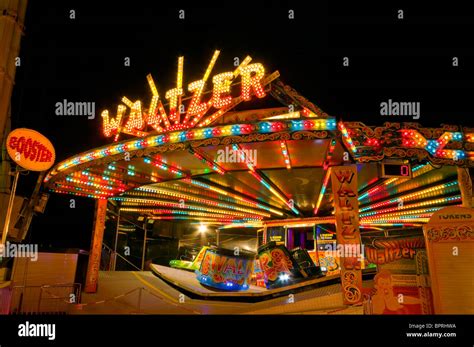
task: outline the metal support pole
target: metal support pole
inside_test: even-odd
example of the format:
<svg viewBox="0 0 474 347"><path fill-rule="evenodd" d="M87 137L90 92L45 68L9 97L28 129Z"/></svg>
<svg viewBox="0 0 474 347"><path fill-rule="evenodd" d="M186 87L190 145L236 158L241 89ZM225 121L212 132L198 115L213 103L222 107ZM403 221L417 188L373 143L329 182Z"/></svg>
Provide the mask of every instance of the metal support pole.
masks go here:
<svg viewBox="0 0 474 347"><path fill-rule="evenodd" d="M116 269L117 255L117 249L119 233L120 219L120 209L119 209L117 217L116 235L115 239L114 252L114 256L113 271L117 270Z"/></svg>
<svg viewBox="0 0 474 347"><path fill-rule="evenodd" d="M319 259L319 252L318 235L318 231L317 233L318 228L315 223L315 225L313 225L313 234L314 242L315 256L317 261L317 265L320 266Z"/></svg>
<svg viewBox="0 0 474 347"><path fill-rule="evenodd" d="M141 287L139 288L138 299L138 306L137 304L138 313L142 312L141 311L141 306L142 294L142 290L145 288Z"/></svg>
<svg viewBox="0 0 474 347"><path fill-rule="evenodd" d="M216 229L216 245L219 246L219 231L220 230Z"/></svg>
<svg viewBox="0 0 474 347"><path fill-rule="evenodd" d="M146 246L147 231L146 228L147 224L147 220L145 219L143 228L144 230L143 251L142 249L142 259L141 270L144 271L145 264Z"/></svg>
<svg viewBox="0 0 474 347"><path fill-rule="evenodd" d="M4 226L2 236L2 240L1 245L5 245L10 224L10 221L13 207L17 184L19 177L20 172L17 165L17 167L14 175L14 179L10 195L7 212L6 214Z"/></svg>
<svg viewBox="0 0 474 347"><path fill-rule="evenodd" d="M259 246L259 229L257 229L256 234L256 248L254 249L258 250Z"/></svg>
<svg viewBox="0 0 474 347"><path fill-rule="evenodd" d="M92 238L87 269L86 281L84 291L87 293L96 293L98 285L99 273L101 256L107 209L108 200L104 199L97 199L96 201L94 222Z"/></svg>
<svg viewBox="0 0 474 347"><path fill-rule="evenodd" d="M40 293L38 301L37 309L37 313L41 312L40 311L42 298L43 294L43 290L44 286L41 286L40 289Z"/></svg>

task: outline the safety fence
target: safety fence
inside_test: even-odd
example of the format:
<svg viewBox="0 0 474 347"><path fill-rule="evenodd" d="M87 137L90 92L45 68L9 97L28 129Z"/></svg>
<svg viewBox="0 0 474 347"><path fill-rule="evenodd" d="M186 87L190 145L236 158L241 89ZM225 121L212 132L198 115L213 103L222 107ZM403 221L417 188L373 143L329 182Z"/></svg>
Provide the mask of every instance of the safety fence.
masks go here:
<svg viewBox="0 0 474 347"><path fill-rule="evenodd" d="M16 286L11 288L10 299L10 308L2 313L7 314L70 314L77 313L93 306L101 306L115 304L119 304L123 309L117 311L129 314L140 314L147 313L147 309L144 306L144 294L149 294L154 300L158 300L165 304L177 307L181 313L190 314L200 314L200 312L179 303L178 299L174 301L168 298L163 298L147 288L143 287L138 287L121 294L104 299L85 303L81 303L81 285L77 283L72 284L49 285L39 286ZM145 304L150 305L151 301L147 300ZM112 307L110 310L115 311Z"/></svg>
<svg viewBox="0 0 474 347"><path fill-rule="evenodd" d="M148 294L154 299L166 304L174 306L188 314L201 314L200 312L191 308L187 307L183 304L179 303L178 298L176 301L166 298L161 297L149 289L145 287L138 287L124 293L105 299L93 302L81 303L76 305L76 308L82 310L88 307L92 306L109 304L114 302L126 307L126 313L141 314L147 313L147 309L143 305L144 298L144 294ZM130 303L123 300L127 297L132 297L136 293L138 294L136 300L132 300L132 306ZM151 304L147 300L147 305Z"/></svg>
<svg viewBox="0 0 474 347"><path fill-rule="evenodd" d="M14 286L11 288L9 314L36 314L40 313L55 314L68 314L71 306L81 301L81 283L72 283L70 284L61 284L34 286Z"/></svg>

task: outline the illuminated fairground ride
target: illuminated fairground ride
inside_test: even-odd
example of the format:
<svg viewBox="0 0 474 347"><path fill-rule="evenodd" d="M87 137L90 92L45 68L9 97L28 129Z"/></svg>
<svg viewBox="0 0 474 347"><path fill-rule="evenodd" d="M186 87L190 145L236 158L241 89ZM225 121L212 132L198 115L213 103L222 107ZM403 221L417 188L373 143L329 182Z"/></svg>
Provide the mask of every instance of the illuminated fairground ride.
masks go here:
<svg viewBox="0 0 474 347"><path fill-rule="evenodd" d="M124 97L116 112L102 111L103 134L114 139L112 144L84 152L59 163L45 176L45 185L53 192L108 200L120 209L120 213L155 221L172 221L216 225L221 227L242 226L262 228L324 225L326 230L336 232L338 214L351 210L356 214L349 217L349 224L343 218L341 228L352 225L352 233L357 236L360 226L362 237L376 231L420 227L427 222L433 213L448 205L460 205L472 196L461 187L469 185L468 167L474 167L474 129L445 125L439 128L424 128L416 123L388 123L374 127L357 122L337 121L280 80L278 71L267 74L263 65L247 57L232 71L216 74L209 80L220 51L216 51L202 79L188 84L186 94L183 85L183 58L179 57L176 86L161 97L151 75L147 76L151 99L147 104ZM344 187L354 176L357 183L354 192ZM358 206L344 202L341 198L357 198ZM263 243L274 239L272 235L265 233ZM259 109L249 109L249 105L259 104ZM284 234L285 244L292 242ZM466 181L461 184L459 177Z"/></svg>
<svg viewBox="0 0 474 347"><path fill-rule="evenodd" d="M381 127L370 127L358 122L338 122L280 80L278 71L267 75L262 64L253 63L249 56L232 72L221 73L213 77L212 95L203 91L219 54L217 50L202 79L187 85L193 97L185 99L183 85L183 58L179 57L177 87L165 92L170 106L167 115L151 75L146 76L152 93L149 108L143 108L141 100L133 102L124 96L115 117L106 109L102 114L104 135L116 139L113 144L84 152L61 162L50 171L45 179L46 186L53 192L119 201L123 212L146 214L154 219L177 220L193 220L222 223L246 223L289 218L330 218L333 209L328 167L353 163L358 164L360 213L360 224L365 227L401 223L423 224L440 206L461 203L456 167L472 167L474 163L474 129L445 126L441 128L423 128L417 123L386 123ZM252 99L269 96L282 103L283 107L236 111L239 105L252 103ZM134 137L117 142L121 135ZM401 199L404 206L397 206ZM187 110L182 102L188 102Z"/></svg>

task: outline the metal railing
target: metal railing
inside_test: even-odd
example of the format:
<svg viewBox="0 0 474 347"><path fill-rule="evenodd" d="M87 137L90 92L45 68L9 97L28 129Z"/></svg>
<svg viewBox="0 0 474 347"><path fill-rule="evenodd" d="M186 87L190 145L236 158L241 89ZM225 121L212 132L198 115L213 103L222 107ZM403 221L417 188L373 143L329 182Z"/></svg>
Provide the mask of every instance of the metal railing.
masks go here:
<svg viewBox="0 0 474 347"><path fill-rule="evenodd" d="M103 243L102 245L102 249L101 260L100 269L104 271L109 271L113 270L114 266L115 259L114 252L112 249Z"/></svg>
<svg viewBox="0 0 474 347"><path fill-rule="evenodd" d="M12 287L10 306L9 314L31 314L44 313L67 314L73 305L80 303L81 297L81 283L71 283L69 284L61 284L34 286L16 286Z"/></svg>
<svg viewBox="0 0 474 347"><path fill-rule="evenodd" d="M87 313L87 307L105 305L104 313L137 314L148 314L157 313L149 306L155 303L160 302L165 304L174 306L180 309L186 314L201 314L200 312L190 307L180 304L178 300L173 300L169 298L165 298L158 295L148 288L142 287L136 287L136 288L115 296L107 298L101 298L101 301L82 303L78 305L83 313ZM122 308L120 309L113 304L117 304ZM95 308L90 312L97 312ZM136 293L136 298L133 297Z"/></svg>
<svg viewBox="0 0 474 347"><path fill-rule="evenodd" d="M133 267L133 269L140 271L142 270L137 266L131 262L119 253L114 251L114 250L105 244L103 242L102 246L103 250L108 256L108 264L106 265L104 270L111 271L116 271L117 259L120 259L124 261L129 265Z"/></svg>

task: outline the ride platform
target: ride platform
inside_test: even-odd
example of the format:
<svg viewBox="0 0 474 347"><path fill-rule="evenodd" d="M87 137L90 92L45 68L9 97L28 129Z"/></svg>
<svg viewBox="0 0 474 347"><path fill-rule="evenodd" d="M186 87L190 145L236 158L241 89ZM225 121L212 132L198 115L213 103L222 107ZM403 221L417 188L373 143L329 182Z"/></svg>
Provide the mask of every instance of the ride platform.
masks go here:
<svg viewBox="0 0 474 347"><path fill-rule="evenodd" d="M252 285L245 291L225 291L203 286L198 281L194 272L172 268L155 264L149 266L152 273L180 292L194 299L226 301L251 302L258 302L317 288L340 283L340 275L334 275L317 278L306 279L299 282L282 287L273 289L268 289Z"/></svg>

